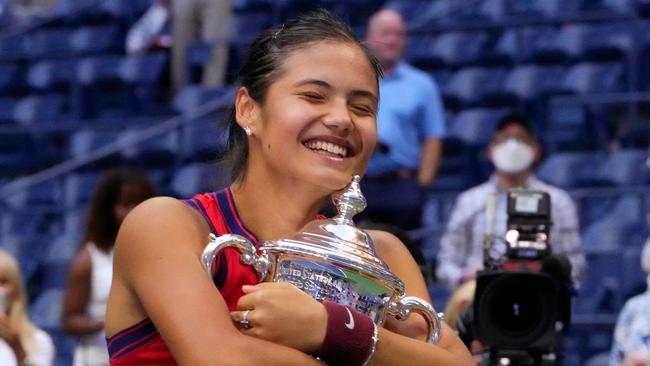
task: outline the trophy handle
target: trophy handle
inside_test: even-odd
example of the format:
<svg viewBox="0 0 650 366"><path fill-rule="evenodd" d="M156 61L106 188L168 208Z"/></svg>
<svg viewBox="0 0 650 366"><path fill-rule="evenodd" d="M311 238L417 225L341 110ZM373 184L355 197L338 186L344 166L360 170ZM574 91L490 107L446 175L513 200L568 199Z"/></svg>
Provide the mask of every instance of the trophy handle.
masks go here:
<svg viewBox="0 0 650 366"><path fill-rule="evenodd" d="M240 263L247 265L252 265L260 281L264 280L268 273L269 267L269 260L266 254L257 255L255 246L248 240L240 235L230 234L226 234L218 237L211 233L209 236L209 242L205 248L202 255L202 264L210 276L212 276L212 267L217 254L223 249L230 247L236 248L240 253Z"/></svg>
<svg viewBox="0 0 650 366"><path fill-rule="evenodd" d="M394 316L397 320L404 320L413 312L421 314L426 320L428 327L427 339L433 344L437 344L440 336L441 328L441 321L444 317L444 313L437 313L431 304L417 297L410 296L399 298L398 302L391 301L388 306L388 312Z"/></svg>

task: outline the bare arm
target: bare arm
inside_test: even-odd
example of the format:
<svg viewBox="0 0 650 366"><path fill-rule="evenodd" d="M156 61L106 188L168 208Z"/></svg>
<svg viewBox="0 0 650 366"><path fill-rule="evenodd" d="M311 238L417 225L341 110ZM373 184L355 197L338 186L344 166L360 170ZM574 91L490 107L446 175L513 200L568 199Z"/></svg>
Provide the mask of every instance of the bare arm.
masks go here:
<svg viewBox="0 0 650 366"><path fill-rule="evenodd" d="M146 201L131 212L123 224L117 239L115 257L115 269L107 319L107 330L110 335L125 326L118 324L126 318L130 321L147 316L152 320L179 365L214 365L217 359L220 365L320 365L312 357L293 349L243 335L233 325L225 301L200 264L200 254L207 241L209 231L205 222L198 214L175 199L157 198Z"/></svg>
<svg viewBox="0 0 650 366"><path fill-rule="evenodd" d="M422 149L418 174L418 184L422 187L427 188L432 184L436 176L439 167L442 147L442 140L439 138L428 138L422 142Z"/></svg>
<svg viewBox="0 0 650 366"><path fill-rule="evenodd" d="M436 364L441 366L450 365L464 366L474 364L470 353L453 331L443 321L440 341L436 346L424 342L427 330L424 317L413 313L407 320L401 321L391 318L386 320L385 329L380 330L376 353L371 364L375 366L402 364L407 358L411 366ZM427 288L418 266L404 245L394 236L384 232L372 231L371 234L376 244L380 257L385 260L392 272L398 276L405 284L405 291L408 296L416 296L430 302Z"/></svg>
<svg viewBox="0 0 650 366"><path fill-rule="evenodd" d="M102 330L105 322L91 319L86 314L86 308L89 302L90 294L92 263L88 250L84 248L79 253L72 265L69 271L64 299L62 319L63 325L63 330L70 335L80 336L94 333Z"/></svg>

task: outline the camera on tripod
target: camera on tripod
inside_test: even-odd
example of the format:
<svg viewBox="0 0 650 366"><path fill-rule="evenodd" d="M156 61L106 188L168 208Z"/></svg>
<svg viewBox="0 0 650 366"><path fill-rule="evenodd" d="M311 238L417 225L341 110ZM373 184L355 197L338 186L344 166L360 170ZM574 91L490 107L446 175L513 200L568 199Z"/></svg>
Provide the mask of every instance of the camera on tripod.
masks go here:
<svg viewBox="0 0 650 366"><path fill-rule="evenodd" d="M550 196L547 192L517 189L509 192L507 199L507 230L505 236L506 250L503 258L493 259L486 255L485 270L478 272L473 308L473 336L490 349L490 364L529 365L555 365L556 333L561 327L567 327L570 322L570 297L568 287L571 280L569 260L564 257L553 255L549 235L552 223ZM489 253L494 242L488 240L485 251Z"/></svg>

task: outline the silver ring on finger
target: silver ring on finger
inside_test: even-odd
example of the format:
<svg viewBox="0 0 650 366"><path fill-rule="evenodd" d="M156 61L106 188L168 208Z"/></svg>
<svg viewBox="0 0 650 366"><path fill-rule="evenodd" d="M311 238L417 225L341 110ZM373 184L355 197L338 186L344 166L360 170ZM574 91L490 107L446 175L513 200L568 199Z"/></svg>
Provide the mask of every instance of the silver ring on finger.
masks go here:
<svg viewBox="0 0 650 366"><path fill-rule="evenodd" d="M238 321L242 326L243 328L248 329L252 327L249 319L248 318L249 314L251 310L245 310L242 314L242 319Z"/></svg>

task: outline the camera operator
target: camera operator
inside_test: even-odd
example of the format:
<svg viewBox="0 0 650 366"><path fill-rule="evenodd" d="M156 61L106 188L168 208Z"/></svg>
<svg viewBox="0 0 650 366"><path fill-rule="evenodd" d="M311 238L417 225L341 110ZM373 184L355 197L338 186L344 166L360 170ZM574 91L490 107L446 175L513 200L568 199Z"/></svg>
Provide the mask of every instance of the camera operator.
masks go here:
<svg viewBox="0 0 650 366"><path fill-rule="evenodd" d="M533 172L535 163L540 159L541 150L531 126L527 119L517 114L511 114L502 118L497 125L487 152L490 159L495 167L495 172L488 181L461 194L457 200L441 242L436 273L438 280L452 291L461 284L476 277L476 272L483 268L484 258L483 250L485 238L494 238L494 257L503 257L506 246L503 240L506 232L507 212L507 192L514 188L523 188L549 192L551 201L551 216L554 222L550 232L554 254L564 255L570 259L573 279L576 284L587 265L581 249L576 208L572 200L565 191L542 182L535 177Z"/></svg>

